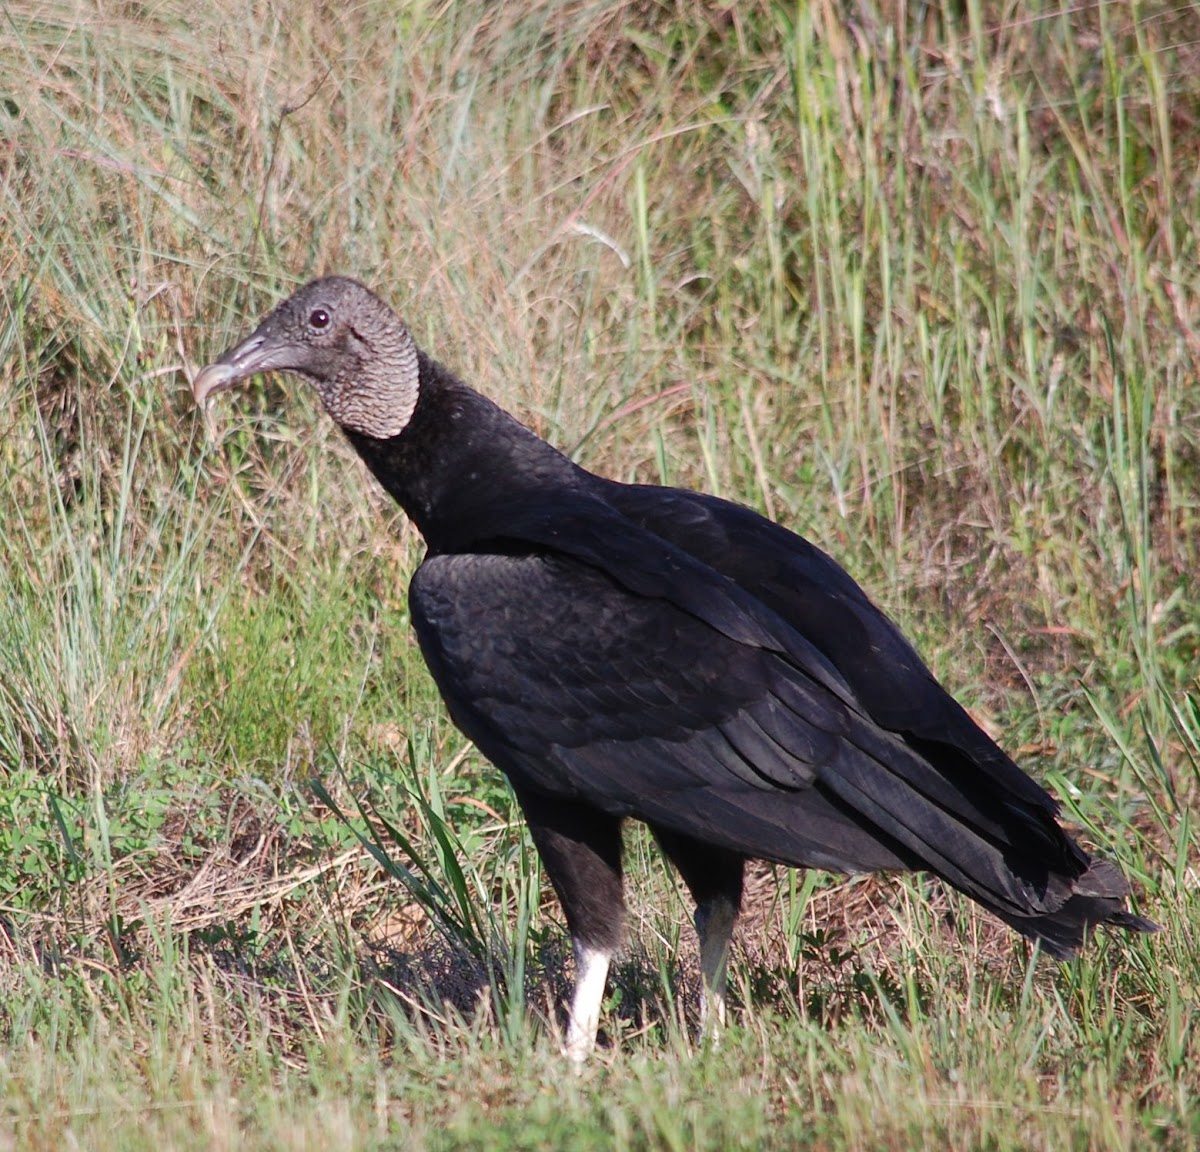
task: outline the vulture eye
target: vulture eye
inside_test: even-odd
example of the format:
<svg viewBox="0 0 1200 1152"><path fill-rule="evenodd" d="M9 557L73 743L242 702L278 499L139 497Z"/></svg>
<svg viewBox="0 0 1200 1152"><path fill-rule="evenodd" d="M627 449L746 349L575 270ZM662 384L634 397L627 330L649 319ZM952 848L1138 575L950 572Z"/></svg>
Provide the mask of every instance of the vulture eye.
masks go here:
<svg viewBox="0 0 1200 1152"><path fill-rule="evenodd" d="M331 317L329 312L323 308L317 308L310 314L308 322L311 328L317 331L323 330L329 325Z"/></svg>

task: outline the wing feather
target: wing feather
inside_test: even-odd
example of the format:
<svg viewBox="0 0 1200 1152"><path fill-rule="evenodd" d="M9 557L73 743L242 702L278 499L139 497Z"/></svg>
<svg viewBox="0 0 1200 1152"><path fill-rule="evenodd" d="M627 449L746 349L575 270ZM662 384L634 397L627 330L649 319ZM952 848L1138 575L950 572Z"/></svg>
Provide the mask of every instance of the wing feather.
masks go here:
<svg viewBox="0 0 1200 1152"><path fill-rule="evenodd" d="M884 867L927 867L1001 911L1051 911L1070 895L1068 883L1049 883L1043 863L1024 872L1012 843L1027 832L1036 839L1041 818L997 804L990 788L967 776L957 780L866 716L849 688L825 663L805 664L806 646L769 612L745 614L764 636L735 635L694 612L704 597L693 597L687 606L645 591L654 581L639 580L642 592L571 555L507 553L431 556L415 576L410 600L419 641L455 719L488 757L517 782L547 794L585 801L611 814L637 817L736 851L792 864L854 870Z"/></svg>

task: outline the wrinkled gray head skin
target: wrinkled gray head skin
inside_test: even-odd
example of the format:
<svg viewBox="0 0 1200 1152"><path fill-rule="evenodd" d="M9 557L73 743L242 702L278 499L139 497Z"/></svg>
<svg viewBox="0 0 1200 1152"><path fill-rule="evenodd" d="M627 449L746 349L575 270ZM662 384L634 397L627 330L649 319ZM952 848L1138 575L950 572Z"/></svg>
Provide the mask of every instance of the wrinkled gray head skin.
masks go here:
<svg viewBox="0 0 1200 1152"><path fill-rule="evenodd" d="M316 387L329 414L339 425L372 438L385 439L398 435L406 428L417 402L419 374L417 349L405 326L392 309L361 283L341 276L311 281L277 307L250 336L196 376L192 388L196 403L203 407L210 396L252 376L269 371L293 372L306 378Z"/></svg>

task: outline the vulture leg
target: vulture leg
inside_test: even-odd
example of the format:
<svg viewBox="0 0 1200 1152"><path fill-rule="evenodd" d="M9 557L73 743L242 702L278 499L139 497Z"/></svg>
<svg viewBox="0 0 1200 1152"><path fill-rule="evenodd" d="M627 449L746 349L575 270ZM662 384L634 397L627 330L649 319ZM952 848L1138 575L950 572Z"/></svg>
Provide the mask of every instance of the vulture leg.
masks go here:
<svg viewBox="0 0 1200 1152"><path fill-rule="evenodd" d="M694 919L699 941L702 988L700 1035L716 1038L726 1019L725 989L730 939L740 909L743 886L744 858L738 854L714 847L657 826L654 833L662 849L678 870L696 903Z"/></svg>
<svg viewBox="0 0 1200 1152"><path fill-rule="evenodd" d="M610 959L623 941L625 920L621 857L621 821L588 806L542 796L519 788L516 793L541 859L562 906L570 932L576 964L576 982L570 1009L564 1053L575 1063L583 1064L595 1044Z"/></svg>
<svg viewBox="0 0 1200 1152"><path fill-rule="evenodd" d="M573 936L573 946L576 968L576 981L570 1009L564 1053L573 1063L582 1066L595 1046L601 1008L612 952L588 944L579 937Z"/></svg>

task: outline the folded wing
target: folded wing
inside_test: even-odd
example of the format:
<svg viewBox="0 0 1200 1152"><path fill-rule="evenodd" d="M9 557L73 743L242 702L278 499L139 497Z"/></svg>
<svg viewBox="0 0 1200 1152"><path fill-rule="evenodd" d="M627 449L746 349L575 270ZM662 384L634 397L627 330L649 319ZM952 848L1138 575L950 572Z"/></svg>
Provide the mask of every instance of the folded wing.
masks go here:
<svg viewBox="0 0 1200 1152"><path fill-rule="evenodd" d="M1070 950L1087 920L1116 914L1126 888L1115 870L1095 864L1057 827L1051 798L1001 754L996 774L952 744L936 744L936 755L923 754L921 739L880 725L833 660L768 601L670 541L627 519L616 533L611 512L582 503L569 518L543 516L536 508L507 520L508 537L493 551L431 556L414 577L411 606L422 649L457 722L511 778L546 795L585 801L610 814L637 817L746 855L845 871L919 867L933 871L1022 930L1044 937L1051 948ZM1053 935L1047 923L1074 899L1081 926ZM920 732L919 700L909 703L909 729Z"/></svg>

